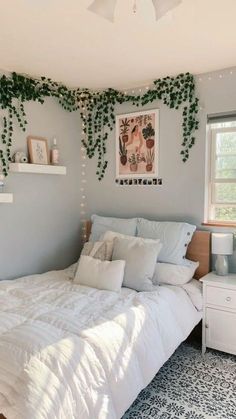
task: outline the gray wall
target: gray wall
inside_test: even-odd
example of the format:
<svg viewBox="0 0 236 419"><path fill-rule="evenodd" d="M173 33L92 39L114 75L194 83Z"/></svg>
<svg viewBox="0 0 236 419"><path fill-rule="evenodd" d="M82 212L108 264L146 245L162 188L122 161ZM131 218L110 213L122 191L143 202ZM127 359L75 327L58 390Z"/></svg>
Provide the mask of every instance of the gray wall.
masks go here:
<svg viewBox="0 0 236 419"><path fill-rule="evenodd" d="M81 200L80 183L81 179L80 144L79 140L81 129L78 113L67 113L52 99L48 99L45 104L27 103L26 110L29 123L27 133L23 133L15 127L14 137L15 143L13 150L25 149L27 135L32 134L42 136L50 139L55 135L58 139L63 163L67 166L68 176L37 175L33 174L10 174L7 180L7 190L14 193L14 204L0 204L0 279L11 278L22 275L63 268L77 259L80 247L80 208ZM190 221L200 227L204 216L204 190L206 127L206 114L236 109L236 68L231 75L228 70L200 76L202 81L197 80L197 86L202 108L200 115L200 129L197 135L197 140L188 162L183 165L179 155L181 140L181 112L171 110L157 102L145 109L160 108L160 175L163 179L163 187L116 187L115 182L115 131L110 135L108 143L108 152L109 166L104 180L100 183L96 177L96 160L87 160L86 177L86 219L93 213L115 216L144 216L151 219ZM133 111L133 107L128 104L116 108L117 114ZM231 259L231 270L236 271L236 254Z"/></svg>
<svg viewBox="0 0 236 419"><path fill-rule="evenodd" d="M163 180L163 186L159 187L130 187L118 187L115 183L115 131L109 136L108 145L108 156L109 164L105 179L101 182L97 181L95 174L96 169L94 160L88 162L87 175L88 180L87 191L88 214L97 213L102 215L125 216L144 216L150 219L163 220L179 220L186 221L196 224L199 228L204 220L204 193L205 171L206 125L206 118L207 114L225 111L236 110L236 68L231 75L229 70L207 74L196 77L198 94L200 98L200 103L203 108L200 112L200 129L197 134L196 144L192 150L190 158L184 165L179 157L181 138L181 111L170 110L159 101L150 105L144 109L160 108L160 176ZM128 104L116 107L117 114L135 111L134 107ZM231 270L236 270L236 254L231 259ZM226 229L217 229L222 232Z"/></svg>
<svg viewBox="0 0 236 419"><path fill-rule="evenodd" d="M0 279L4 279L66 267L78 257L80 237L79 230L79 216L80 194L79 183L80 171L80 140L79 113L67 113L58 105L54 99L47 99L44 105L28 102L25 106L28 123L27 133L22 133L15 125L13 150L26 149L26 136L30 134L45 137L50 140L56 135L60 149L62 162L67 168L67 176L11 173L7 179L5 191L14 192L14 204L0 204Z"/></svg>

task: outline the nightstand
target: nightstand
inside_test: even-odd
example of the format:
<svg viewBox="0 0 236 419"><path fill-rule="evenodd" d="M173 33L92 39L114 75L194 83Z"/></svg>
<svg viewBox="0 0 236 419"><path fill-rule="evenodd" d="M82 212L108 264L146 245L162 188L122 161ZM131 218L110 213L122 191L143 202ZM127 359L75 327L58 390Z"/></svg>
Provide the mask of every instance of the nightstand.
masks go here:
<svg viewBox="0 0 236 419"><path fill-rule="evenodd" d="M236 274L230 274L226 276L219 276L212 272L200 279L203 284L203 316L202 339L202 353L204 354L207 347L230 353L236 355Z"/></svg>

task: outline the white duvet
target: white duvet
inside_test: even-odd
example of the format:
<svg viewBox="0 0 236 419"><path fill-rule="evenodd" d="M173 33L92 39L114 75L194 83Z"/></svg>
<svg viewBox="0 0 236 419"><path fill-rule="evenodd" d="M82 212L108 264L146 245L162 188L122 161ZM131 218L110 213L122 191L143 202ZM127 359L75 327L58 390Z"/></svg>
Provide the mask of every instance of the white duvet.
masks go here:
<svg viewBox="0 0 236 419"><path fill-rule="evenodd" d="M121 417L140 392L151 380L163 364L199 321L201 316L192 303L185 290L178 287L159 287L157 292L139 293L123 288L121 294L84 287L74 284L69 280L67 271L54 271L41 275L37 275L16 280L0 282L0 411L9 419L116 419Z"/></svg>

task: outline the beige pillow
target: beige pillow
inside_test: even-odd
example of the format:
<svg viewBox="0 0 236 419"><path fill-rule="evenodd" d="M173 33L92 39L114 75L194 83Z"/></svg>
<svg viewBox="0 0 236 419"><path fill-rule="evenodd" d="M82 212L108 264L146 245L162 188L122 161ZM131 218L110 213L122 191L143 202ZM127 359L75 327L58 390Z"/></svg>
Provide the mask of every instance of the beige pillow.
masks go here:
<svg viewBox="0 0 236 419"><path fill-rule="evenodd" d="M112 259L115 260L125 260L126 262L124 277L123 286L139 291L151 291L155 289L155 287L152 282L152 278L154 273L157 257L161 249L162 245L159 239L157 240L139 238L135 237L125 238L117 238L114 239L114 245Z"/></svg>
<svg viewBox="0 0 236 419"><path fill-rule="evenodd" d="M121 260L111 261L103 261L94 258L90 256L81 256L79 261L77 270L74 281L77 284L99 289L102 290L107 290L116 292L120 292L123 280L124 275L125 261Z"/></svg>
<svg viewBox="0 0 236 419"><path fill-rule="evenodd" d="M85 243L81 253L81 256L90 256L96 259L100 259L102 261L108 260L109 262L112 258L113 247L113 243L108 241L107 242L103 241L99 241L97 242L89 242Z"/></svg>

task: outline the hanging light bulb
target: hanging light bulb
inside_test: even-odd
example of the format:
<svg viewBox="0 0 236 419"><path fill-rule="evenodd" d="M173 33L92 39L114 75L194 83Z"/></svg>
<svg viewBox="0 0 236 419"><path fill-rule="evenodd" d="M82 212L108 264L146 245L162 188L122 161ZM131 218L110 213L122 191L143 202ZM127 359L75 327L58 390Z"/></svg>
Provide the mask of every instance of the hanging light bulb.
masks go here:
<svg viewBox="0 0 236 419"><path fill-rule="evenodd" d="M183 0L152 0L153 4L155 10L156 20L158 20L162 17L168 12L179 5L182 1Z"/></svg>
<svg viewBox="0 0 236 419"><path fill-rule="evenodd" d="M90 6L89 5L88 10L112 22L114 22L114 14L117 1L118 0L94 0Z"/></svg>

